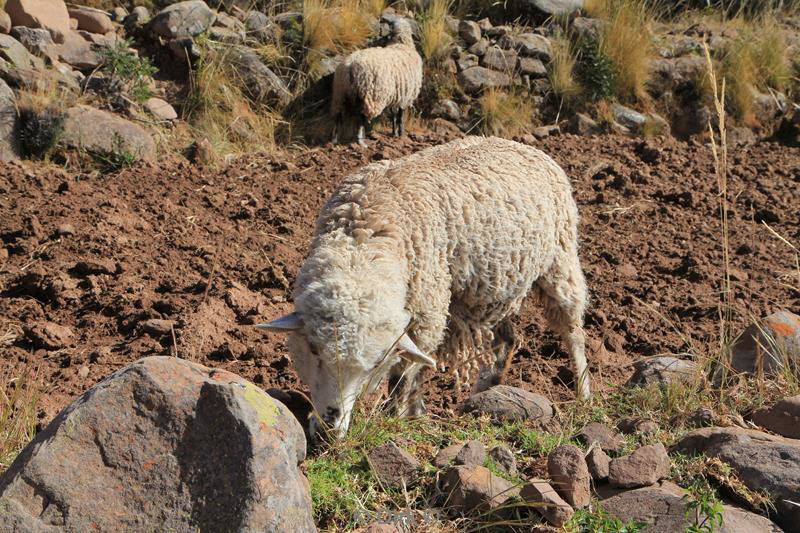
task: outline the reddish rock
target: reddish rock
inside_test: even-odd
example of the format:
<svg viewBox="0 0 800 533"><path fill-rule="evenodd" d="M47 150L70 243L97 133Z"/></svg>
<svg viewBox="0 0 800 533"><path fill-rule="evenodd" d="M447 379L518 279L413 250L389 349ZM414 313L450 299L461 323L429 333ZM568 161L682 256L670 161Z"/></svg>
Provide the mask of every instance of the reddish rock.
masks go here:
<svg viewBox="0 0 800 533"><path fill-rule="evenodd" d="M541 480L532 480L524 485L520 493L520 498L533 507L551 524L556 527L561 527L571 518L574 513L573 509L567 502L562 499L548 482Z"/></svg>
<svg viewBox="0 0 800 533"><path fill-rule="evenodd" d="M390 488L403 489L413 484L417 479L421 466L418 460L413 456L393 443L387 443L372 450L368 455L370 464L383 485Z"/></svg>
<svg viewBox="0 0 800 533"><path fill-rule="evenodd" d="M70 30L69 16L64 0L7 0L5 4L5 10L10 17L12 26L24 26L34 28L42 28L48 30L56 43L63 43L66 35Z"/></svg>
<svg viewBox="0 0 800 533"><path fill-rule="evenodd" d="M652 485L669 474L670 462L665 447L660 443L653 445L643 446L628 456L612 459L609 466L609 481L612 486L627 488L632 488Z"/></svg>
<svg viewBox="0 0 800 533"><path fill-rule="evenodd" d="M105 13L87 8L68 9L69 17L78 21L78 25L77 29L96 34L105 34L114 31L114 26L110 18Z"/></svg>
<svg viewBox="0 0 800 533"><path fill-rule="evenodd" d="M57 350L68 346L71 342L74 335L70 328L47 321L35 323L31 325L25 325L23 328L26 335L33 345L37 348L42 348L50 350Z"/></svg>
<svg viewBox="0 0 800 533"><path fill-rule="evenodd" d="M517 495L518 491L512 483L491 473L487 468L480 466L471 467L465 466L455 466L448 471L444 479L443 491L447 496L446 507L465 514L484 511L495 508L503 504L512 497Z"/></svg>
<svg viewBox="0 0 800 533"><path fill-rule="evenodd" d="M602 449L595 445L590 451L586 457L587 465L593 480L599 481L607 479L609 475L609 467L611 459Z"/></svg>
<svg viewBox="0 0 800 533"><path fill-rule="evenodd" d="M454 463L457 465L474 466L482 466L486 458L486 450L484 445L480 441L474 440L470 440L459 450L454 459Z"/></svg>
<svg viewBox="0 0 800 533"><path fill-rule="evenodd" d="M624 442L621 435L606 425L601 423L593 422L588 424L577 433L574 438L580 442L588 446L595 442L605 451L618 451Z"/></svg>
<svg viewBox="0 0 800 533"><path fill-rule="evenodd" d="M547 464L548 473L557 492L574 508L582 508L588 506L591 499L589 487L590 477L589 470L582 451L573 445L561 445L556 448L548 455Z"/></svg>
<svg viewBox="0 0 800 533"><path fill-rule="evenodd" d="M800 395L787 398L781 400L771 407L760 409L753 413L752 418L753 422L773 432L786 437L796 439L800 439Z"/></svg>

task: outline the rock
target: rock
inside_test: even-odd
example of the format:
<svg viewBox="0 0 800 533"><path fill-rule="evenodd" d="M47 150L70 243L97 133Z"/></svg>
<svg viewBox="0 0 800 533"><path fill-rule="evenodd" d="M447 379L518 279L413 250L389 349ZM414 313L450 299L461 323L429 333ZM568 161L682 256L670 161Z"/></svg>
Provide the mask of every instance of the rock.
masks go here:
<svg viewBox="0 0 800 533"><path fill-rule="evenodd" d="M482 39L474 44L468 47L467 52L476 56L480 58L485 54L488 49L490 45L489 41L486 39Z"/></svg>
<svg viewBox="0 0 800 533"><path fill-rule="evenodd" d="M117 271L117 267L114 261L110 259L100 258L89 259L76 262L74 269L75 273L82 276L95 275L114 275Z"/></svg>
<svg viewBox="0 0 800 533"><path fill-rule="evenodd" d="M49 350L57 350L65 347L71 344L71 339L75 336L70 328L48 321L44 321L28 325L23 326L24 333L35 348L43 348Z"/></svg>
<svg viewBox="0 0 800 533"><path fill-rule="evenodd" d="M71 236L76 235L77 231L74 225L70 223L65 223L58 226L56 233L59 236Z"/></svg>
<svg viewBox="0 0 800 533"><path fill-rule="evenodd" d="M486 453L485 446L479 441L475 440L471 440L466 442L459 452L455 455L454 462L457 465L472 466L482 466L486 458Z"/></svg>
<svg viewBox="0 0 800 533"><path fill-rule="evenodd" d="M582 508L589 505L591 498L589 488L590 476L584 456L581 450L571 445L562 445L557 447L548 455L547 462L548 473L557 492L574 508Z"/></svg>
<svg viewBox="0 0 800 533"><path fill-rule="evenodd" d="M84 105L78 105L67 110L63 130L60 141L69 147L91 151L108 152L125 151L138 158L149 160L153 159L155 155L155 144L149 133L141 127L119 116Z"/></svg>
<svg viewBox="0 0 800 533"><path fill-rule="evenodd" d="M249 11L244 20L246 35L253 38L262 43L273 43L279 40L276 27L265 14L257 11Z"/></svg>
<svg viewBox="0 0 800 533"><path fill-rule="evenodd" d="M559 125L549 125L547 126L543 126L537 127L532 130L532 135L537 139L541 140L550 137L560 135L561 131Z"/></svg>
<svg viewBox="0 0 800 533"><path fill-rule="evenodd" d="M11 35L0 34L0 58L10 62L12 66L18 69L29 69L33 68L33 61L31 56L24 46Z"/></svg>
<svg viewBox="0 0 800 533"><path fill-rule="evenodd" d="M521 499L530 504L552 525L560 528L571 518L574 513L573 509L567 502L562 499L549 483L545 481L533 479L524 485L520 493Z"/></svg>
<svg viewBox="0 0 800 533"><path fill-rule="evenodd" d="M494 509L518 494L518 489L510 482L493 474L483 466L470 467L466 466L454 466L445 474L442 490L448 497L444 507L466 514Z"/></svg>
<svg viewBox="0 0 800 533"><path fill-rule="evenodd" d="M583 8L584 6L584 0L526 0L526 4L536 12L542 15L551 16L556 16L569 15Z"/></svg>
<svg viewBox="0 0 800 533"><path fill-rule="evenodd" d="M693 88L706 72L707 66L705 58L699 55L692 54L673 59L657 59L652 61L650 65L651 76L648 82L648 90L658 98L668 93L676 93Z"/></svg>
<svg viewBox="0 0 800 533"><path fill-rule="evenodd" d="M390 488L403 489L412 485L416 482L421 466L418 460L410 454L393 443L387 443L372 450L368 455L370 465L383 485Z"/></svg>
<svg viewBox="0 0 800 533"><path fill-rule="evenodd" d="M71 18L69 18L69 23L70 29L74 31L77 30L78 30L78 23L77 19Z"/></svg>
<svg viewBox="0 0 800 533"><path fill-rule="evenodd" d="M651 435L656 433L659 429L657 424L652 420L636 417L622 417L617 422L617 428L623 433L628 434Z"/></svg>
<svg viewBox="0 0 800 533"><path fill-rule="evenodd" d="M376 522L364 527L353 530L353 533L401 533L399 529L395 526L391 524L383 522Z"/></svg>
<svg viewBox="0 0 800 533"><path fill-rule="evenodd" d="M303 20L303 14L299 12L285 12L277 14L273 17L273 21L277 24L284 30L294 27L301 27Z"/></svg>
<svg viewBox="0 0 800 533"><path fill-rule="evenodd" d="M451 465L455 459L456 455L460 452L464 445L464 443L457 443L448 446L440 450L435 457L433 463L435 466L441 469Z"/></svg>
<svg viewBox="0 0 800 533"><path fill-rule="evenodd" d="M544 36L534 33L523 33L511 39L511 46L519 52L520 56L538 59L548 64L552 59L552 48L549 40Z"/></svg>
<svg viewBox="0 0 800 533"><path fill-rule="evenodd" d="M214 41L227 44L235 45L242 44L245 40L245 36L244 32L240 32L235 30L231 30L227 28L213 27L209 31L209 37Z"/></svg>
<svg viewBox="0 0 800 533"><path fill-rule="evenodd" d="M58 58L58 53L54 42L50 34L47 30L42 29L28 28L19 26L12 29L11 34L16 39L32 54L38 57L49 59L53 64Z"/></svg>
<svg viewBox="0 0 800 533"><path fill-rule="evenodd" d="M586 457L587 466L592 479L599 481L607 479L609 475L610 457L598 446L593 446Z"/></svg>
<svg viewBox="0 0 800 533"><path fill-rule="evenodd" d="M157 339L172 334L175 323L176 321L160 319L148 319L139 323L142 332L147 334Z"/></svg>
<svg viewBox="0 0 800 533"><path fill-rule="evenodd" d="M481 58L481 65L487 68L506 73L511 73L516 66L517 62L517 53L512 50L503 50L496 46L489 47Z"/></svg>
<svg viewBox="0 0 800 533"><path fill-rule="evenodd" d="M192 62L197 60L202 56L200 49L192 38L180 38L178 39L173 39L166 44L168 48L175 58L179 60Z"/></svg>
<svg viewBox="0 0 800 533"><path fill-rule="evenodd" d="M19 119L14 91L0 78L0 161L18 160L21 156L21 145L19 135Z"/></svg>
<svg viewBox="0 0 800 533"><path fill-rule="evenodd" d="M463 71L468 69L472 67L478 66L479 62L479 57L473 54L465 53L458 58L456 62L457 67L457 71Z"/></svg>
<svg viewBox="0 0 800 533"><path fill-rule="evenodd" d="M670 464L669 458L663 444L659 443L653 445L644 446L627 456L612 459L609 466L609 482L613 487L633 488L652 485L669 474Z"/></svg>
<svg viewBox="0 0 800 533"><path fill-rule="evenodd" d="M514 387L506 385L497 385L487 390L474 394L461 405L461 413L472 413L477 415L488 414L496 421L525 420L534 420L542 422L546 422L553 418L555 412L552 404L543 396Z"/></svg>
<svg viewBox="0 0 800 533"><path fill-rule="evenodd" d="M457 78L460 85L467 93L474 94L489 88L495 88L506 87L510 85L512 81L509 75L503 72L498 72L480 66L476 66L466 69L459 73Z"/></svg>
<svg viewBox="0 0 800 533"><path fill-rule="evenodd" d="M681 359L669 356L658 356L634 362L634 372L627 382L625 386L669 385L668 384L690 383L696 379L698 375L697 364L693 361Z"/></svg>
<svg viewBox="0 0 800 533"><path fill-rule="evenodd" d="M704 522L707 517L701 514L699 519L687 504L691 500L685 492L677 486L662 487L654 486L626 491L602 501L600 505L610 516L625 521L633 520L644 525L643 533L674 532L687 530L687 520L693 525ZM715 524L714 531L721 533L781 533L781 529L765 517L726 505L721 508L723 521L721 525Z"/></svg>
<svg viewBox="0 0 800 533"><path fill-rule="evenodd" d="M646 122L646 117L642 114L636 111L616 103L611 105L611 112L615 121L632 132L637 133L641 132Z"/></svg>
<svg viewBox="0 0 800 533"><path fill-rule="evenodd" d="M77 33L72 31L66 34L64 43L57 46L57 51L60 59L66 63L79 70L86 71L93 70L102 64L103 59L95 50L92 45Z"/></svg>
<svg viewBox="0 0 800 533"><path fill-rule="evenodd" d="M789 531L797 531L797 524L800 524L800 507L789 502L796 502L800 480L800 441L766 434L762 432L735 427L713 427L692 431L678 441L672 450L689 455L702 453L711 458L717 458L728 464L741 482L749 489L755 491L764 491L772 497L777 511L775 519L778 525Z"/></svg>
<svg viewBox="0 0 800 533"><path fill-rule="evenodd" d="M634 265L630 263L624 263L616 268L617 275L623 279L636 279L638 276L638 272Z"/></svg>
<svg viewBox="0 0 800 533"><path fill-rule="evenodd" d="M132 9L130 14L124 19L123 24L129 32L134 29L143 27L150 22L151 18L149 11L145 6L137 6Z"/></svg>
<svg viewBox="0 0 800 533"><path fill-rule="evenodd" d="M752 414L752 420L760 426L785 437L796 439L800 439L800 395L795 396L783 399L778 402L772 407L759 409Z"/></svg>
<svg viewBox="0 0 800 533"><path fill-rule="evenodd" d="M790 312L783 310L768 316L758 324L752 324L741 333L734 341L731 347L731 357L730 366L734 371L752 374L756 372L756 367L759 361L765 375L770 376L775 375L784 367L786 358L795 363L800 362L800 317ZM719 368L715 375L715 381L719 380L722 372Z"/></svg>
<svg viewBox="0 0 800 533"><path fill-rule="evenodd" d="M528 57L519 57L519 74L530 76L533 79L542 79L547 78L548 74L547 70L541 60Z"/></svg>
<svg viewBox="0 0 800 533"><path fill-rule="evenodd" d="M481 38L481 30L476 22L465 20L459 22L458 33L468 46L470 46L478 42Z"/></svg>
<svg viewBox="0 0 800 533"><path fill-rule="evenodd" d="M126 9L120 6L117 6L112 9L111 13L111 17L113 21L118 22L122 22L128 15Z"/></svg>
<svg viewBox="0 0 800 533"><path fill-rule="evenodd" d="M170 5L158 13L150 22L150 28L155 34L166 39L171 39L193 37L208 30L215 21L216 16L203 0L188 0Z"/></svg>
<svg viewBox="0 0 800 533"><path fill-rule="evenodd" d="M7 0L5 4L5 10L9 15L13 26L23 26L33 28L42 28L48 30L56 43L63 43L66 36L70 31L68 11L63 0Z"/></svg>
<svg viewBox="0 0 800 533"><path fill-rule="evenodd" d="M650 137L663 136L667 136L671 134L671 127L669 122L659 114L650 112L645 115L646 119L645 128L642 133Z"/></svg>
<svg viewBox="0 0 800 533"><path fill-rule="evenodd" d="M568 120L567 131L574 134L584 136L594 135L601 132L601 128L598 123L587 115L582 113L576 113Z"/></svg>
<svg viewBox="0 0 800 533"><path fill-rule="evenodd" d="M146 100L144 104L145 109L156 118L160 120L169 121L177 119L177 114L175 110L168 102L156 97L151 97Z"/></svg>
<svg viewBox="0 0 800 533"><path fill-rule="evenodd" d="M5 34L10 34L12 27L12 25L10 17L6 11L0 10L0 33Z"/></svg>
<svg viewBox="0 0 800 533"><path fill-rule="evenodd" d="M121 369L87 391L61 413L27 446L0 480L0 505L5 511L5 524L18 524L17 530L37 531L63 530L67 531L116 530L220 530L294 532L315 532L307 481L296 466L305 458L306 444L302 428L287 408L247 381L227 371L212 369L174 357L147 357ZM43 512L41 500L31 496L34 485L52 499Z"/></svg>
<svg viewBox="0 0 800 533"><path fill-rule="evenodd" d="M583 444L588 446L595 442L602 450L615 452L619 450L624 442L621 435L604 424L595 422L591 422L584 427L573 437Z"/></svg>
<svg viewBox="0 0 800 533"><path fill-rule="evenodd" d="M97 34L105 34L114 31L114 24L108 15L101 11L88 8L76 8L68 10L70 18L78 20L78 29Z"/></svg>
<svg viewBox="0 0 800 533"><path fill-rule="evenodd" d="M283 81L263 63L257 53L251 49L243 47L234 47L229 59L239 68L238 73L241 77L246 92L250 98L259 103L268 104L277 104L283 106L288 104L291 98L291 93Z"/></svg>
<svg viewBox="0 0 800 533"><path fill-rule="evenodd" d="M599 19L583 17L576 17L572 20L571 27L576 36L582 39L596 39L599 35L601 30L606 23L603 20Z"/></svg>
<svg viewBox="0 0 800 533"><path fill-rule="evenodd" d="M489 453L490 457L495 464L505 472L511 475L516 475L518 471L515 457L513 452L506 447L498 445L492 448Z"/></svg>
<svg viewBox="0 0 800 533"><path fill-rule="evenodd" d="M706 427L714 425L714 422L716 418L714 411L709 408L700 408L690 413L687 417L687 424L691 427Z"/></svg>
<svg viewBox="0 0 800 533"><path fill-rule="evenodd" d="M443 99L436 104L431 111L431 115L434 117L439 117L454 121L461 119L461 114L459 106L453 101L449 99Z"/></svg>

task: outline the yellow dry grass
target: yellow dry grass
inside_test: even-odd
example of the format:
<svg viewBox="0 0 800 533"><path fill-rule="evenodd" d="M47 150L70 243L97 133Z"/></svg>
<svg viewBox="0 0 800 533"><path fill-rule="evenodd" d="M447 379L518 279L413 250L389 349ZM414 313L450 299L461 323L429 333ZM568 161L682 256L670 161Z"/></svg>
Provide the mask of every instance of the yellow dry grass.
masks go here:
<svg viewBox="0 0 800 533"><path fill-rule="evenodd" d="M559 36L551 40L552 50L552 58L548 68L548 75L551 86L555 94L564 105L568 106L575 102L580 95L582 90L580 84L576 78L576 74L575 69L577 60L569 39L563 36Z"/></svg>
<svg viewBox="0 0 800 533"><path fill-rule="evenodd" d="M384 4L383 0L305 0L303 4L303 37L304 45L307 49L319 52L344 53L350 51L359 46L372 34L371 18L382 11Z"/></svg>
<svg viewBox="0 0 800 533"><path fill-rule="evenodd" d="M449 46L452 42L452 38L448 31L446 19L450 5L450 0L431 0L427 8L424 12L420 26L420 46L424 59L438 59L444 56Z"/></svg>
<svg viewBox="0 0 800 533"><path fill-rule="evenodd" d="M482 134L509 137L528 131L532 123L531 118L533 114L533 106L529 98L513 91L507 92L492 88L482 95L478 102L476 127Z"/></svg>

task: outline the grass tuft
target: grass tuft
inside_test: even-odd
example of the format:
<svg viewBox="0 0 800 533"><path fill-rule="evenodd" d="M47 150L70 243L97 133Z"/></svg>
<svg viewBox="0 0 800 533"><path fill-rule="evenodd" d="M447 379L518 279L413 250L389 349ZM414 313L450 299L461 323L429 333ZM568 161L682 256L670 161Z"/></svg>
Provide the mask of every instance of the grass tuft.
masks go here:
<svg viewBox="0 0 800 533"><path fill-rule="evenodd" d="M437 60L444 56L452 42L452 38L448 31L446 19L450 5L450 0L431 0L426 10L422 13L420 25L420 45L423 57L430 60Z"/></svg>
<svg viewBox="0 0 800 533"><path fill-rule="evenodd" d="M303 43L306 48L321 53L329 53L340 54L348 52L363 44L366 39L373 33L372 21L373 13L379 6L378 0L305 0L303 4Z"/></svg>
<svg viewBox="0 0 800 533"><path fill-rule="evenodd" d="M24 447L34 438L37 415L37 409L41 393L34 372L27 370L18 377L10 379L6 378L0 380L0 472L5 471Z"/></svg>
<svg viewBox="0 0 800 533"><path fill-rule="evenodd" d="M531 119L534 109L529 97L514 91L506 91L490 88L480 97L476 111L476 128L483 134L510 137L529 130L531 124Z"/></svg>
<svg viewBox="0 0 800 533"><path fill-rule="evenodd" d="M552 48L552 59L548 67L548 76L553 91L560 102L567 107L571 107L582 94L582 88L576 77L577 57L574 48L567 37L560 36L551 40Z"/></svg>

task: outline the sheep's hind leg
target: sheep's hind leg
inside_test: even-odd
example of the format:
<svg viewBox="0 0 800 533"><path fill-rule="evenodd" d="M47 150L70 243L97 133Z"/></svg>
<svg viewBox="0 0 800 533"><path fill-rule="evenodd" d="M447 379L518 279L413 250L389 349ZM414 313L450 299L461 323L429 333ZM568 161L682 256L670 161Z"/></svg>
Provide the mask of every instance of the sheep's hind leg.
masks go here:
<svg viewBox="0 0 800 533"><path fill-rule="evenodd" d="M492 348L494 359L493 364L488 367L481 368L475 383L472 388L472 394L480 392L502 383L505 377L514 354L519 347L519 343L514 331L512 321L508 317L498 324L494 330L494 342Z"/></svg>
<svg viewBox="0 0 800 533"><path fill-rule="evenodd" d="M391 368L388 382L390 405L390 412L396 416L404 417L421 415L426 413L422 396L423 369L422 365L401 361Z"/></svg>
<svg viewBox="0 0 800 533"><path fill-rule="evenodd" d="M590 396L589 375L585 351L585 334L583 328L583 320L587 297L587 291L577 252L566 258L557 258L552 269L536 282L538 292L551 328L555 330L566 343L572 360L579 397L588 400Z"/></svg>
<svg viewBox="0 0 800 533"><path fill-rule="evenodd" d="M360 146L366 146L365 138L366 132L369 122L366 117L362 115L360 121L358 130L357 141Z"/></svg>
<svg viewBox="0 0 800 533"><path fill-rule="evenodd" d="M404 136L405 131L404 128L404 111L402 108L398 108L397 114L398 132L398 136L400 137Z"/></svg>
<svg viewBox="0 0 800 533"><path fill-rule="evenodd" d="M392 136L397 137L398 135L398 114L396 110L390 110L390 114L392 127Z"/></svg>

